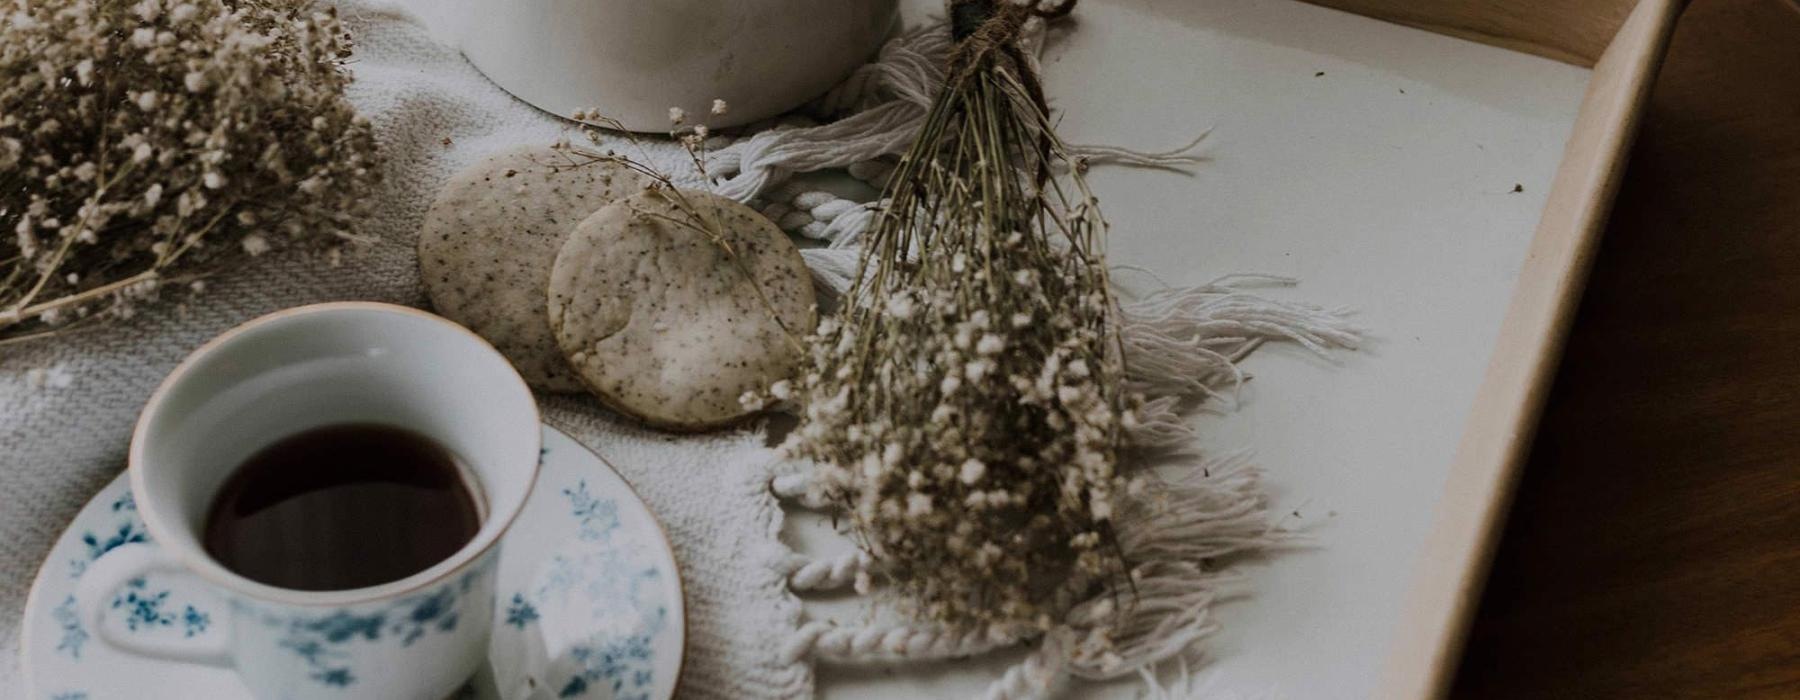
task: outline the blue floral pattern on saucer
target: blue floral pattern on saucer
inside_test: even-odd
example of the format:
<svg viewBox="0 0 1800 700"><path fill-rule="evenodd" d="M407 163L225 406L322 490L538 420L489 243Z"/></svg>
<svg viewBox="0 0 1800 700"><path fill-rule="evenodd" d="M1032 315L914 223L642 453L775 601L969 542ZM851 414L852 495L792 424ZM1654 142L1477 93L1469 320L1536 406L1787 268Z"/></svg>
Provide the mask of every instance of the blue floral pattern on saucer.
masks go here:
<svg viewBox="0 0 1800 700"><path fill-rule="evenodd" d="M601 697L622 700L648 700L657 685L655 639L668 626L669 606L663 592L669 587L663 572L623 526L615 499L591 493L586 479L562 490L578 539L557 552L538 574L528 592L514 593L504 620L522 634L543 619L540 608L550 611L555 625L562 629L539 633L549 638L566 640L566 652L551 664L546 678L531 677L527 686L547 682L559 698Z"/></svg>
<svg viewBox="0 0 1800 700"><path fill-rule="evenodd" d="M599 458L558 430L545 428L543 468L526 507L487 566L499 566L495 599L489 670L459 696L459 700L523 700L534 697L646 700L672 698L686 641L680 582L673 556L656 521L626 483ZM150 540L123 475L97 494L58 541L38 574L28 603L23 641L28 698L55 700L133 700L250 699L249 693L231 670L145 659L122 654L95 640L76 614L75 585L92 561L117 546ZM356 674L337 641L380 639L402 643L456 628L459 596L474 595L460 580L398 602L376 614L320 618L292 624L284 646L313 670L314 681L331 686L353 687ZM195 637L219 633L236 613L185 576L153 574L115 590L107 625L127 633Z"/></svg>

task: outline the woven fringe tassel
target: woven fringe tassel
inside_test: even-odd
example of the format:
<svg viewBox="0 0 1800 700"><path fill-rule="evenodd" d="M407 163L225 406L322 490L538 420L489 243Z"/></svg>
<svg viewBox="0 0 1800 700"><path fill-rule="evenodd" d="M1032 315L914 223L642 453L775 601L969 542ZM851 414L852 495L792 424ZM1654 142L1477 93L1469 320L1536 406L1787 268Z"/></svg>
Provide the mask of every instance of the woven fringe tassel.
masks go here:
<svg viewBox="0 0 1800 700"><path fill-rule="evenodd" d="M786 181L794 173L844 167L905 151L916 137L928 109L945 78L945 60L953 46L947 26L935 23L908 31L885 44L875 61L858 69L851 77L818 101L815 109L833 116L847 112L848 116L819 126L766 130L710 154L709 169L724 176L714 182L714 193L746 202Z"/></svg>
<svg viewBox="0 0 1800 700"><path fill-rule="evenodd" d="M1150 673L1162 661L1181 660L1196 642L1218 631L1211 614L1212 607L1240 577L1213 569L1207 560L1262 550L1288 542L1293 536L1272 527L1258 472L1244 453L1207 463L1187 479L1162 483L1139 497L1128 499L1115 525L1126 560L1138 563L1131 572L1131 590L1105 590L1072 608L1059 632L1046 636L1035 653L994 684L983 698L1040 698L1068 675L1090 680L1108 680L1136 673Z"/></svg>
<svg viewBox="0 0 1800 700"><path fill-rule="evenodd" d="M1108 640L1110 644L1078 647L1070 665L1071 673L1087 679L1111 679L1175 658L1218 629L1210 614L1212 605L1238 577L1215 569L1211 561L1232 555L1260 551L1291 541L1294 537L1272 526L1259 472L1242 453L1209 463L1184 480L1164 482L1139 497L1128 499L1114 526L1127 561L1136 563L1130 574L1132 590L1107 590L1074 608L1067 622L1093 639Z"/></svg>
<svg viewBox="0 0 1800 700"><path fill-rule="evenodd" d="M1192 673L1185 658L1179 658L1172 664L1176 667L1171 672L1172 679L1166 686L1158 679L1155 669L1148 667L1139 669L1139 675L1145 687L1139 700L1261 700L1277 696L1268 693L1249 694L1216 688L1218 676L1214 674L1202 675Z"/></svg>
<svg viewBox="0 0 1800 700"><path fill-rule="evenodd" d="M1137 497L1126 497L1114 522L1116 535L1127 560L1142 564L1165 561L1200 563L1205 560L1279 544L1291 539L1272 527L1260 471L1252 462L1247 450L1209 461L1178 480L1161 480L1149 475L1155 485Z"/></svg>
<svg viewBox="0 0 1800 700"><path fill-rule="evenodd" d="M813 276L816 290L824 292L822 302L834 303L848 288L857 271L860 254L859 249L831 248L801 249L802 258Z"/></svg>
<svg viewBox="0 0 1800 700"><path fill-rule="evenodd" d="M1044 700L1052 696L1065 685L1069 674L1069 661L1071 654L1073 632L1066 628L1059 628L1046 635L1040 642L1038 649L1021 662L1010 668L979 696L982 700Z"/></svg>
<svg viewBox="0 0 1800 700"><path fill-rule="evenodd" d="M1078 648L1069 665L1072 674L1091 680L1113 679L1182 654L1198 641L1216 632L1219 626L1211 617L1212 606L1221 595L1221 585L1235 577L1208 572L1189 562L1151 562L1135 569L1135 598L1132 591L1111 591L1072 610L1069 621L1078 629L1084 629L1096 643Z"/></svg>
<svg viewBox="0 0 1800 700"><path fill-rule="evenodd" d="M1127 391L1147 397L1146 403L1126 421L1127 438L1139 449L1181 448L1196 438L1184 419L1184 409L1194 402L1233 396L1246 377L1236 364L1266 341L1292 341L1326 359L1330 350L1355 348L1360 343L1360 331L1348 321L1349 311L1267 298L1245 291L1250 286L1292 287L1298 283L1290 278L1254 275L1235 275L1197 286L1162 288L1121 305L1121 335L1127 370Z"/></svg>

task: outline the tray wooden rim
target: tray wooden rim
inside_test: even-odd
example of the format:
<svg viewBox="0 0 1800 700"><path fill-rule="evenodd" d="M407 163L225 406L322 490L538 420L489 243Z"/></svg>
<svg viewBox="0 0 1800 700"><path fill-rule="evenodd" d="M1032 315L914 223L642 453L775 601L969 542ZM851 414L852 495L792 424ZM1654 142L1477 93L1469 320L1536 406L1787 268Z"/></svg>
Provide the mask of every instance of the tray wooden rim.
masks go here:
<svg viewBox="0 0 1800 700"><path fill-rule="evenodd" d="M1649 92L1665 53L1684 0L1638 0L1593 66L1593 73L1505 315L1494 349L1432 518L1433 523L1410 580L1408 597L1379 677L1375 698L1433 698L1447 694L1526 457L1600 238L1621 179ZM1339 5L1344 0L1323 0L1320 4ZM1486 42L1518 50L1504 41Z"/></svg>

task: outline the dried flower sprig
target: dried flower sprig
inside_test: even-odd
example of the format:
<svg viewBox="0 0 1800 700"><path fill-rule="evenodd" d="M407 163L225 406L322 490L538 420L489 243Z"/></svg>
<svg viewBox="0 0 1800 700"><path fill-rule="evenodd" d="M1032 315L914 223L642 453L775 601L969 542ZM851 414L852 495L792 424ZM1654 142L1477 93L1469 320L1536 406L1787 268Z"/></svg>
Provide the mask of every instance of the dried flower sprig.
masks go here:
<svg viewBox="0 0 1800 700"><path fill-rule="evenodd" d="M1046 11L999 0L956 0L950 14L959 45L945 86L883 194L886 204L866 240L860 269L837 316L824 321L812 339L812 367L795 391L804 407L801 423L783 447L789 455L817 463L822 477L814 482L848 514L854 537L882 566L883 573L925 617L961 626L1030 624L1049 630L1076 600L1102 583L1127 581L1111 528L1116 493L1132 486L1117 470L1123 427L1131 418L1104 251L1105 223L1078 167L1054 133L1035 73L1014 42L1030 16L1066 12L1068 5Z"/></svg>
<svg viewBox="0 0 1800 700"><path fill-rule="evenodd" d="M356 114L344 96L349 39L332 8L316 10L305 0L14 0L0 7L0 338L46 335L81 320L131 315L133 304L236 255L258 255L292 241L353 239L352 225L367 209L366 191L378 181L380 161L371 125Z"/></svg>

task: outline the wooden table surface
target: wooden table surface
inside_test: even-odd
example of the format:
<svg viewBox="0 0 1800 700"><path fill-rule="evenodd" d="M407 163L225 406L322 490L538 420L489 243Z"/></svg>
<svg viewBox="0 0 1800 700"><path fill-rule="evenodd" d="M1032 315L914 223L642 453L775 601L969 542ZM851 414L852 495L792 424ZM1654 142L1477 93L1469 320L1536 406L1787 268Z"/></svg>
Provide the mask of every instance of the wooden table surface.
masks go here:
<svg viewBox="0 0 1800 700"><path fill-rule="evenodd" d="M1452 693L1455 698L1800 698L1800 13L1781 0L1694 0L1681 19L1568 344Z"/></svg>

